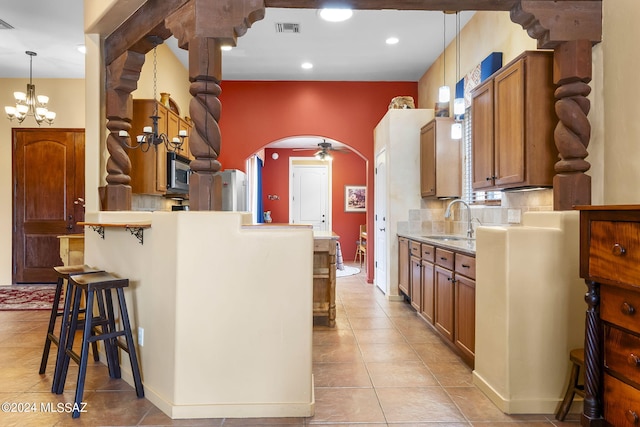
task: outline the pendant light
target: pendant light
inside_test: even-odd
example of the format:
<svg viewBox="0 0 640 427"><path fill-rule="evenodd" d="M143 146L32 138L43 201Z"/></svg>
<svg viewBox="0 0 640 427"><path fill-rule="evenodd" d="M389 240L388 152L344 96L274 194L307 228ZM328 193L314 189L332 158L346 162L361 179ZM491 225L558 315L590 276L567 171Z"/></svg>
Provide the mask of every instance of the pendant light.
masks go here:
<svg viewBox="0 0 640 427"><path fill-rule="evenodd" d="M443 86L439 87L438 94L438 103L450 103L450 88L445 84L446 78L446 13L447 12L443 11Z"/></svg>

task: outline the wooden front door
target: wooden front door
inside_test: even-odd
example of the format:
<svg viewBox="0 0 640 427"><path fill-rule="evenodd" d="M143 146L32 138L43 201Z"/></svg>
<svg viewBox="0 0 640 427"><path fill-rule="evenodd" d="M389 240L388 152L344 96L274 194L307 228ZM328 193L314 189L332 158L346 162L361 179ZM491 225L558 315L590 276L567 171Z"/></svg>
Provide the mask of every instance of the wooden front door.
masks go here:
<svg viewBox="0 0 640 427"><path fill-rule="evenodd" d="M80 233L84 230L75 223L84 220L84 130L78 129L14 129L12 134L13 142L13 283L38 283L55 282L56 276L51 267L61 264L57 235Z"/></svg>

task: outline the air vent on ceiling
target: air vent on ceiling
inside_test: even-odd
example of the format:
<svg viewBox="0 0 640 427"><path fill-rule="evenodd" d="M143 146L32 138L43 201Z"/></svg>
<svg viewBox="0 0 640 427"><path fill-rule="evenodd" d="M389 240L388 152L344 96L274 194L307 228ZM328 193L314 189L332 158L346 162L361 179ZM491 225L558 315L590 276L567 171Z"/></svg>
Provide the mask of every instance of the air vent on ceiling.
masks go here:
<svg viewBox="0 0 640 427"><path fill-rule="evenodd" d="M9 24L1 19L0 20L0 29L14 29L14 27Z"/></svg>
<svg viewBox="0 0 640 427"><path fill-rule="evenodd" d="M276 28L276 32L279 33L300 33L300 24L296 23L277 23L275 24Z"/></svg>

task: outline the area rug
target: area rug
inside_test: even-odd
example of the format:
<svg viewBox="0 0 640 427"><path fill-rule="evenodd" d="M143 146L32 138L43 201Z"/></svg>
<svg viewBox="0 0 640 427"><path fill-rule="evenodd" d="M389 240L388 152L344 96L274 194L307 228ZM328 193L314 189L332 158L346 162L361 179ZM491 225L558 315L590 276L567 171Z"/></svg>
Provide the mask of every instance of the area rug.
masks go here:
<svg viewBox="0 0 640 427"><path fill-rule="evenodd" d="M55 293L55 285L13 285L9 286L0 286L0 311L19 310L51 310L52 305Z"/></svg>
<svg viewBox="0 0 640 427"><path fill-rule="evenodd" d="M354 275L360 273L360 269L356 267L352 267L348 266L345 265L343 270L336 270L336 277L344 277Z"/></svg>

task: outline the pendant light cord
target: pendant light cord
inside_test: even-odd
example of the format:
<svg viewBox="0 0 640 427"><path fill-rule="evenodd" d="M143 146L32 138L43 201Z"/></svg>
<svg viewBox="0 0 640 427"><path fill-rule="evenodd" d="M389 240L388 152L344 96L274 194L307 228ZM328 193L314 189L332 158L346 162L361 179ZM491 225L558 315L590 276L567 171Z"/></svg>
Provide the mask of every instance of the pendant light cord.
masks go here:
<svg viewBox="0 0 640 427"><path fill-rule="evenodd" d="M443 86L446 86L446 12L443 11Z"/></svg>

